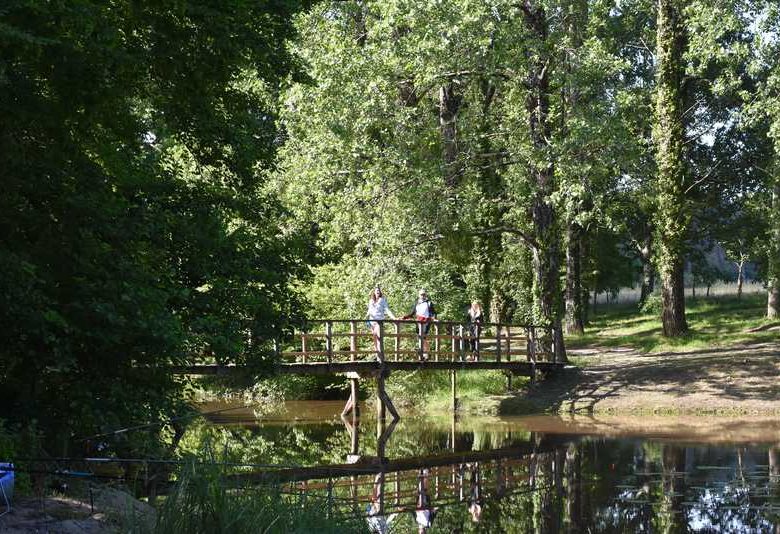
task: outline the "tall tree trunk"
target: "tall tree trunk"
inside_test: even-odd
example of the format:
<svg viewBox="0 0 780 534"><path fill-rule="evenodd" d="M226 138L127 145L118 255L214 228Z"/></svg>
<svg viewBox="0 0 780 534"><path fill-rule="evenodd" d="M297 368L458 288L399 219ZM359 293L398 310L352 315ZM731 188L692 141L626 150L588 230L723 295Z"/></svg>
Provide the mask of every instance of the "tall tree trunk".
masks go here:
<svg viewBox="0 0 780 534"><path fill-rule="evenodd" d="M457 128L456 120L462 99L458 93L454 82L451 81L439 88L439 118L442 143L442 150L443 172L445 185L450 189L454 189L458 184L461 173L457 165L458 157Z"/></svg>
<svg viewBox="0 0 780 534"><path fill-rule="evenodd" d="M654 290L655 282L655 266L653 265L652 250L652 241L653 233L651 224L645 225L646 233L641 247L639 251L642 264L642 283L640 297L640 306L645 303Z"/></svg>
<svg viewBox="0 0 780 534"><path fill-rule="evenodd" d="M590 241L587 236L582 236L580 243L580 256L581 278L581 295L580 300L582 312L582 317L583 325L587 325L589 321L590 307L590 286L593 277L588 273L589 263L589 247Z"/></svg>
<svg viewBox="0 0 780 534"><path fill-rule="evenodd" d="M774 181L772 200L771 225L769 262L768 263L768 284L767 317L774 319L780 317L780 177L775 176ZM776 172L780 172L780 165L776 165Z"/></svg>
<svg viewBox="0 0 780 534"><path fill-rule="evenodd" d="M582 334L584 330L582 299L581 266L581 227L573 222L568 225L567 232L566 267L565 306L565 333L570 334Z"/></svg>
<svg viewBox="0 0 780 534"><path fill-rule="evenodd" d="M686 36L683 15L684 0L658 0L657 27L657 81L654 132L658 170L657 185L658 199L655 220L657 251L657 263L662 285L662 314L663 334L668 337L680 336L688 330L685 314L685 303L683 283L683 264L684 242L689 220L689 209L684 190L687 173L685 157L685 135L683 117L683 85L684 63L683 56L686 46Z"/></svg>
<svg viewBox="0 0 780 534"><path fill-rule="evenodd" d="M582 305L581 245L584 229L576 220L577 216L586 209L587 199L581 198L574 209L567 214L566 255L566 274L564 296L565 301L564 308L564 326L566 334L582 334L584 330L583 310ZM588 0L568 0L564 5L565 13L564 23L569 40L564 57L565 80L563 90L563 109L561 113L561 130L564 137L569 135L569 120L579 111L581 95L574 75L577 65L577 56L584 40L583 35L587 25L588 9ZM587 176L579 175L579 181L583 191L588 192Z"/></svg>
<svg viewBox="0 0 780 534"><path fill-rule="evenodd" d="M745 259L740 255L740 260L735 263L737 267L737 299L741 299L743 290L744 276L744 269Z"/></svg>
<svg viewBox="0 0 780 534"><path fill-rule="evenodd" d="M550 88L549 58L545 48L548 38L548 32L546 12L541 6L534 7L532 0L524 0L522 6L526 23L540 44L527 79L529 91L526 101L531 139L535 151L540 157L530 170L534 180L534 194L532 202L533 242L532 246L534 279L533 284L534 306L537 318L553 328L551 334L555 359L561 362L566 362L565 346L563 340L560 291L558 278L560 263L559 238L557 219L550 198L555 189L553 163L546 155L549 151L549 141L551 137L551 127L549 114Z"/></svg>
<svg viewBox="0 0 780 534"><path fill-rule="evenodd" d="M484 228L493 228L499 226L507 209L502 202L498 202L505 193L502 179L496 168L500 163L501 157L493 147L490 141L490 133L494 125L490 113L497 87L487 79L481 79L480 86L482 97L479 147L482 154L491 154L480 168L478 186L482 195L487 201L481 211L480 225ZM489 306L491 322L507 322L505 311L514 306L512 301L509 306L503 305L512 299L502 293L499 298L494 299L494 294L502 292L502 287L498 282L500 259L504 257L502 235L498 232L476 237L476 255L478 263L478 292L484 305ZM497 305L493 307L494 300Z"/></svg>

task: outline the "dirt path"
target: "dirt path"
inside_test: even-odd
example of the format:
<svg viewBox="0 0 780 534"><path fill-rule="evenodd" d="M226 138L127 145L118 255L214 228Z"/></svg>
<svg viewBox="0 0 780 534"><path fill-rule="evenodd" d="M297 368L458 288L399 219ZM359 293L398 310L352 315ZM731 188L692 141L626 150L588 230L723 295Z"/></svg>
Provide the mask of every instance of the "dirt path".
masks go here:
<svg viewBox="0 0 780 534"><path fill-rule="evenodd" d="M737 346L681 353L662 353L644 354L628 349L584 349L570 352L580 366L568 368L558 376L538 383L522 396L503 400L499 409L501 413L509 413L531 409L568 413L717 413L750 414L767 413L780 414L780 342Z"/></svg>

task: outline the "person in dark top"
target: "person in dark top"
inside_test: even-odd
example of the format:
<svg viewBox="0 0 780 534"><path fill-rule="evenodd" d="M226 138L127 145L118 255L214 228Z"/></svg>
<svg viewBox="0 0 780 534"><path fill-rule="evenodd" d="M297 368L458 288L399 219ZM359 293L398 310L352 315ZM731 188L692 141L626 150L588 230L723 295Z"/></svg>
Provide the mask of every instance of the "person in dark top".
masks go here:
<svg viewBox="0 0 780 534"><path fill-rule="evenodd" d="M420 359L424 361L428 359L429 351L429 344L426 336L429 332L431 323L436 320L436 312L433 304L424 289L420 289L418 296L409 313L401 318L406 319L415 318L418 326L418 334L421 339L421 350Z"/></svg>
<svg viewBox="0 0 780 534"><path fill-rule="evenodd" d="M482 323L484 322L484 314L481 303L474 299L466 315L466 322L468 330L467 349L469 352L468 360L471 361L479 357L479 339L481 332Z"/></svg>

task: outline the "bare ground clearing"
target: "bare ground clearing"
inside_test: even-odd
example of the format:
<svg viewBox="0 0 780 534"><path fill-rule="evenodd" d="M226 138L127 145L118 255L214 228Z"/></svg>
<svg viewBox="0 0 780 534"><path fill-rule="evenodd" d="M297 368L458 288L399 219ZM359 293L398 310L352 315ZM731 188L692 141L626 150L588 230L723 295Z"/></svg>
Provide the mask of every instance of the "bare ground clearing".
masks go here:
<svg viewBox="0 0 780 534"><path fill-rule="evenodd" d="M527 412L534 411L568 413L654 413L687 414L715 413L720 414L780 414L780 342L714 348L687 352L642 353L626 348L590 348L570 352L580 367L569 367L554 377L539 382L518 396L502 399L499 404L499 413Z"/></svg>

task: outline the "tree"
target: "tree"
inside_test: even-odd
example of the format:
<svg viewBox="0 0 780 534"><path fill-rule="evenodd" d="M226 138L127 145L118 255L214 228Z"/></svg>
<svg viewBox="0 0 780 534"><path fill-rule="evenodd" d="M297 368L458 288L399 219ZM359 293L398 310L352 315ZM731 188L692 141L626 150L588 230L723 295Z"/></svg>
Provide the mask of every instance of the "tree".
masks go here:
<svg viewBox="0 0 780 534"><path fill-rule="evenodd" d="M658 201L655 222L657 250L657 263L662 285L662 322L664 335L668 337L680 336L687 331L683 282L684 252L684 243L690 218L684 187L688 173L685 155L684 94L683 79L685 67L683 60L687 40L682 3L678 0L658 0L656 53L658 64L657 71L656 104L653 135L656 147L656 158L658 167L657 186Z"/></svg>
<svg viewBox="0 0 780 534"><path fill-rule="evenodd" d="M748 125L759 124L765 125L768 138L774 147L772 161L763 168L768 201L767 206L769 229L765 248L767 261L767 318L780 318L780 170L780 101L777 95L780 87L780 70L776 60L780 47L777 37L780 32L780 10L773 1L757 2L758 30L755 35L754 53L749 65L749 70L758 83L752 92L746 89L741 92L742 100L745 104L743 118Z"/></svg>
<svg viewBox="0 0 780 534"><path fill-rule="evenodd" d="M197 1L155 3L84 1L42 5L17 0L5 3L0 13L0 176L5 193L0 201L1 320L0 374L2 417L25 424L35 417L58 446L69 438L146 422L165 422L172 410L182 410L185 379L172 376L164 368L213 356L223 362L255 362L269 357L271 337L300 306L289 285L303 275L304 237L279 227L286 211L261 186L276 151L275 96L288 75L302 80L298 63L284 45L294 34L290 17L304 6L301 2L276 2L273 6L218 4Z"/></svg>

